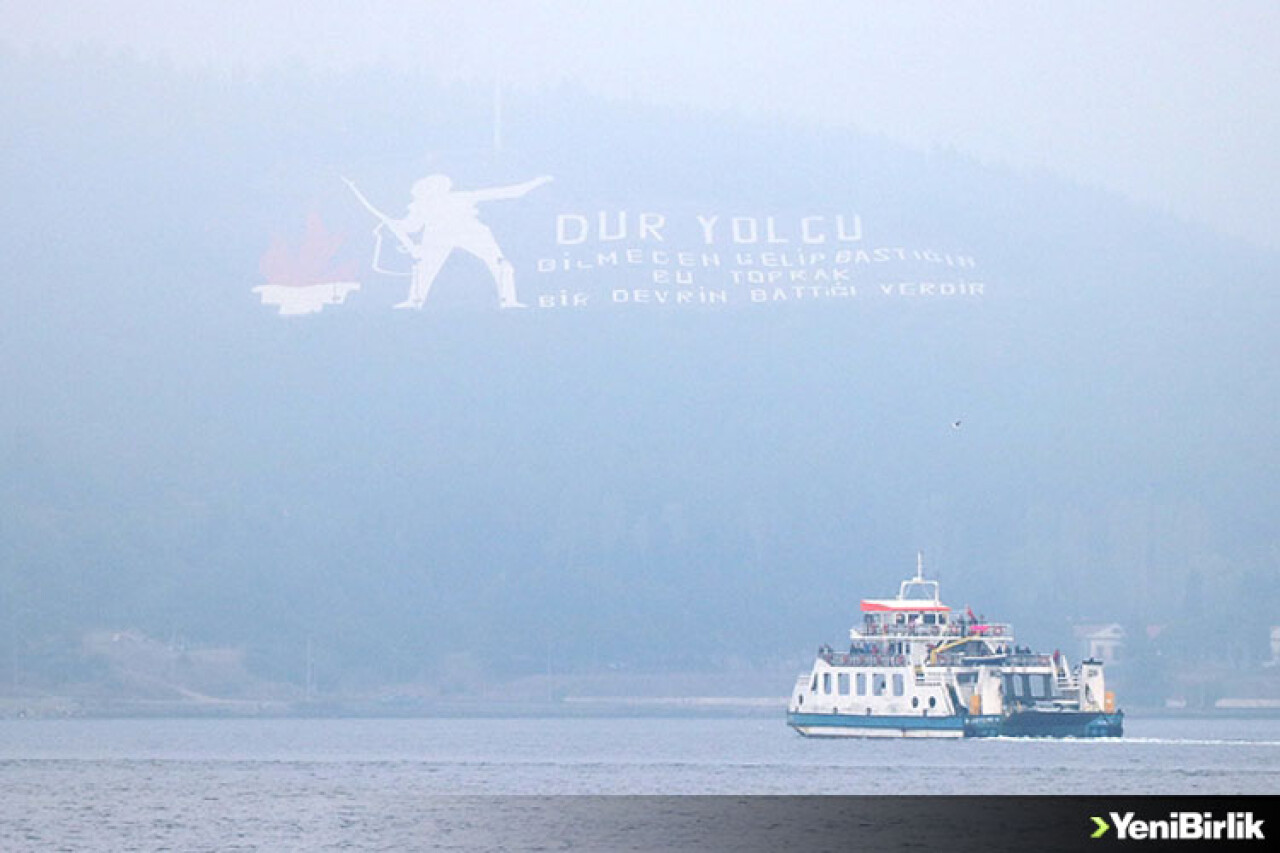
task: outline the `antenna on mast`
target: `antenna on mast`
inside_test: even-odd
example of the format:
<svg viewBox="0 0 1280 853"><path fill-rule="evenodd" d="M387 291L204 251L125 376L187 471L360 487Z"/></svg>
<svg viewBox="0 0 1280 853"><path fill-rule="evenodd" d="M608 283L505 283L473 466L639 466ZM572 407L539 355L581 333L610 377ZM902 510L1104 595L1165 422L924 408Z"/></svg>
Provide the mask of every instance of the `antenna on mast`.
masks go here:
<svg viewBox="0 0 1280 853"><path fill-rule="evenodd" d="M923 580L923 552L918 549L917 556L917 567L916 580Z"/></svg>

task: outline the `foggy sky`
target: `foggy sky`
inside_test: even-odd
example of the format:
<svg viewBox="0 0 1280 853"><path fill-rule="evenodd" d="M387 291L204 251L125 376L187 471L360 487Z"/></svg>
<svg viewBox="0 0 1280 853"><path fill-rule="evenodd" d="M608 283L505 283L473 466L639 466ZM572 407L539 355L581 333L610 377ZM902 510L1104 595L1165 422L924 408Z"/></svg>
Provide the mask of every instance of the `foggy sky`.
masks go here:
<svg viewBox="0 0 1280 853"><path fill-rule="evenodd" d="M1046 171L1108 190L1266 247L1280 246L1272 209L1280 188L1280 8L1273 3L1131 2L1035 3L939 2L910 3L652 2L374 2L351 4L329 0L173 4L156 0L87 4L61 1L36 5L5 2L2 44L77 52L96 47L229 70L304 63L314 68L343 68L377 61L466 81L501 79L511 89L538 89L564 82L607 96L856 127L923 149L951 148L994 164Z"/></svg>

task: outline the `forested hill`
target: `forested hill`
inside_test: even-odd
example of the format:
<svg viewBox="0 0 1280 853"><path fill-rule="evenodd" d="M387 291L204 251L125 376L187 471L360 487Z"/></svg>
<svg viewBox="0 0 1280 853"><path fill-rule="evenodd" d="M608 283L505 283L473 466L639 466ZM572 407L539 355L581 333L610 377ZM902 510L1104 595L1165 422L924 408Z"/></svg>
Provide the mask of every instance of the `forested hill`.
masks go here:
<svg viewBox="0 0 1280 853"><path fill-rule="evenodd" d="M6 682L55 683L83 677L86 632L124 629L185 643L242 647L260 677L296 681L309 642L333 682L432 679L443 661L463 651L492 673L615 667L675 669L793 657L844 635L860 597L890 595L922 549L948 600L1012 620L1032 644L1072 647L1071 625L1112 621L1173 636L1206 618L1245 656L1261 657L1280 599L1277 531L1276 257L1097 191L844 131L603 101L572 90L503 91L495 125L495 93L372 68L344 75L193 73L120 57L57 58L0 53L3 309L0 319L0 621ZM457 193L519 187L521 194L421 208L416 253L445 252L421 308L394 308L412 297L414 257L386 225L375 271L376 220L343 179L388 219L408 221L415 181L446 174ZM477 221L502 249L498 274L485 265ZM498 308L504 273L527 308Z"/></svg>

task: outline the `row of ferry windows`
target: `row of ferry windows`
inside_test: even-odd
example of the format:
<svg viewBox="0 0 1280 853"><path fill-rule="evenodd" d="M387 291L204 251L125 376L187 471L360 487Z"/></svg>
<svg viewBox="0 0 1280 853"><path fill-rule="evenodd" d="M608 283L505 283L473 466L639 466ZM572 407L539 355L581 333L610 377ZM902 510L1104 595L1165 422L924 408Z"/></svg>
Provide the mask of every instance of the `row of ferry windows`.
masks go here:
<svg viewBox="0 0 1280 853"><path fill-rule="evenodd" d="M883 674L872 674L870 682L871 696L886 696L888 685L887 676ZM851 679L849 673L837 673L836 688L839 695L846 696L851 694ZM856 696L867 696L868 679L866 673L857 673L856 678ZM904 676L899 673L892 676L893 696L903 696L905 691ZM826 672L821 675L822 692L828 695L832 694L832 673ZM818 693L819 683L819 676L815 673L811 685L811 692Z"/></svg>
<svg viewBox="0 0 1280 853"><path fill-rule="evenodd" d="M1050 699L1054 696L1053 678L1049 675L1025 675L1010 674L1005 676L1005 695L1020 699Z"/></svg>

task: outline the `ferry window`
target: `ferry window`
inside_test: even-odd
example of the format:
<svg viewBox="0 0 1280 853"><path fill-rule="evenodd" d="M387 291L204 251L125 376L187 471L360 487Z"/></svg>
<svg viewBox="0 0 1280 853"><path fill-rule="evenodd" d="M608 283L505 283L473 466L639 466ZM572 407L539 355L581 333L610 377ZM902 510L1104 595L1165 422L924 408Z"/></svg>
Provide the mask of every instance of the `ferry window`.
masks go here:
<svg viewBox="0 0 1280 853"><path fill-rule="evenodd" d="M904 681L903 674L893 674L893 691L895 696L904 696Z"/></svg>
<svg viewBox="0 0 1280 853"><path fill-rule="evenodd" d="M936 707L936 701L937 703L936 697L930 697L928 703L930 708Z"/></svg>
<svg viewBox="0 0 1280 853"><path fill-rule="evenodd" d="M1053 693L1052 678L1048 675L1041 675L1042 689L1041 698L1047 699L1052 697Z"/></svg>
<svg viewBox="0 0 1280 853"><path fill-rule="evenodd" d="M947 619L945 614L938 614L937 618L938 624L946 624Z"/></svg>
<svg viewBox="0 0 1280 853"><path fill-rule="evenodd" d="M815 673L813 676L810 687L810 692L817 692L818 686L818 675Z"/></svg>
<svg viewBox="0 0 1280 853"><path fill-rule="evenodd" d="M857 695L862 696L866 696L866 677L865 673L858 673L856 677L857 691Z"/></svg>
<svg viewBox="0 0 1280 853"><path fill-rule="evenodd" d="M872 685L873 695L878 696L883 696L886 691L886 676L882 674L874 674L872 680Z"/></svg>
<svg viewBox="0 0 1280 853"><path fill-rule="evenodd" d="M936 619L935 614L929 613L924 615L924 624L929 625L936 624Z"/></svg>
<svg viewBox="0 0 1280 853"><path fill-rule="evenodd" d="M837 678L838 690L839 694L846 696L850 694L850 679L848 673L839 673Z"/></svg>
<svg viewBox="0 0 1280 853"><path fill-rule="evenodd" d="M911 704L913 708L917 708L919 705L919 697L913 696Z"/></svg>
<svg viewBox="0 0 1280 853"><path fill-rule="evenodd" d="M831 693L831 678L830 673L823 673L823 691L826 695Z"/></svg>
<svg viewBox="0 0 1280 853"><path fill-rule="evenodd" d="M898 613L896 619L897 624L905 624L905 619L904 614Z"/></svg>

